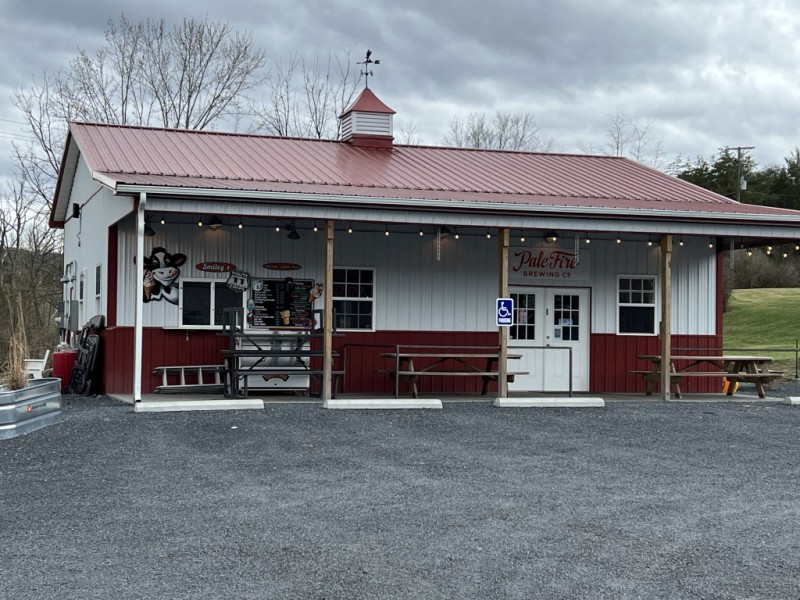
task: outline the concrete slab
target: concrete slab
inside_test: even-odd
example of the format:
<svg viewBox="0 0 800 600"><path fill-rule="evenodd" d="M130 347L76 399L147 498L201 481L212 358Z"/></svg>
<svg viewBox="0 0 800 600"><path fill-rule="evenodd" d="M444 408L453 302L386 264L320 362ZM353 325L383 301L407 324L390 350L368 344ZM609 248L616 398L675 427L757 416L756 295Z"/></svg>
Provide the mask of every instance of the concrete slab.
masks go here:
<svg viewBox="0 0 800 600"><path fill-rule="evenodd" d="M800 397L786 397L784 401L785 404L794 405L800 405Z"/></svg>
<svg viewBox="0 0 800 600"><path fill-rule="evenodd" d="M440 399L424 398L403 398L399 399L391 398L358 398L356 399L334 399L328 400L323 404L324 408L331 409L442 409L442 403Z"/></svg>
<svg viewBox="0 0 800 600"><path fill-rule="evenodd" d="M605 402L603 398L597 397L581 397L577 398L563 397L537 397L525 398L515 397L513 398L496 398L492 404L497 407L508 408L566 408L605 407Z"/></svg>
<svg viewBox="0 0 800 600"><path fill-rule="evenodd" d="M134 412L138 413L149 412L203 411L224 410L229 410L264 409L264 402L260 399L225 399L223 400L213 399L207 400L171 400L149 401L144 400L134 404Z"/></svg>

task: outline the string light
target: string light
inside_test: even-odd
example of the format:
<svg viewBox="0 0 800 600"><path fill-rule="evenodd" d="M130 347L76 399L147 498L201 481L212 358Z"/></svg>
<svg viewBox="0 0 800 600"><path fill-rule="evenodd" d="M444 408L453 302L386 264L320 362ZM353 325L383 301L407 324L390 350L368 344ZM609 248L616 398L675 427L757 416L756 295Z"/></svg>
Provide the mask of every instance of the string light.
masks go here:
<svg viewBox="0 0 800 600"><path fill-rule="evenodd" d="M684 241L682 237L679 241L679 246L683 247L684 245Z"/></svg>
<svg viewBox="0 0 800 600"><path fill-rule="evenodd" d="M454 237L455 239L459 239L460 237L459 233L454 228Z"/></svg>
<svg viewBox="0 0 800 600"><path fill-rule="evenodd" d="M238 225L238 229L243 229L243 224L240 218Z"/></svg>
<svg viewBox="0 0 800 600"><path fill-rule="evenodd" d="M424 233L421 227L420 226L419 232L419 236L423 236L424 234Z"/></svg>
<svg viewBox="0 0 800 600"><path fill-rule="evenodd" d="M165 225L165 219L162 214L161 220L160 218L160 223L161 225Z"/></svg>
<svg viewBox="0 0 800 600"><path fill-rule="evenodd" d="M621 238L619 237L616 238L616 243L619 244L621 244Z"/></svg>
<svg viewBox="0 0 800 600"><path fill-rule="evenodd" d="M351 222L348 228L347 232L350 234L354 233L353 232L352 226L352 222Z"/></svg>
<svg viewBox="0 0 800 600"><path fill-rule="evenodd" d="M199 219L197 224L199 228L203 226L203 222L202 219Z"/></svg>
<svg viewBox="0 0 800 600"><path fill-rule="evenodd" d="M647 245L651 247L653 245L653 241L650 239L648 239L647 244Z"/></svg>
<svg viewBox="0 0 800 600"><path fill-rule="evenodd" d="M385 226L385 236L387 236L387 238L390 234L389 229L388 231L388 226Z"/></svg>
<svg viewBox="0 0 800 600"><path fill-rule="evenodd" d="M491 238L491 234L489 230L490 229L487 229L486 236L487 239L490 239Z"/></svg>
<svg viewBox="0 0 800 600"><path fill-rule="evenodd" d="M520 241L521 243L525 243L526 239L524 233L525 232L522 232L520 237Z"/></svg>
<svg viewBox="0 0 800 600"><path fill-rule="evenodd" d="M591 243L591 240L587 233L585 238L585 242L587 245Z"/></svg>
<svg viewBox="0 0 800 600"><path fill-rule="evenodd" d="M747 252L747 256L752 256L752 249L748 249Z"/></svg>

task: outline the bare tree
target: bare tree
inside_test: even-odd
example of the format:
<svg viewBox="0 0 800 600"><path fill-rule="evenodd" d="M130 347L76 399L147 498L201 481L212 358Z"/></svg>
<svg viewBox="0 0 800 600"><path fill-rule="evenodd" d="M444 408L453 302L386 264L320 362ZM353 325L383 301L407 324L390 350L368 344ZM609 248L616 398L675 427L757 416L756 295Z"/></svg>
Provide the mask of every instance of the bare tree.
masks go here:
<svg viewBox="0 0 800 600"><path fill-rule="evenodd" d="M417 126L415 122L410 120L404 120L398 130L397 135L395 136L399 144L414 145L418 145L422 143L422 139Z"/></svg>
<svg viewBox="0 0 800 600"><path fill-rule="evenodd" d="M484 113L471 113L467 115L466 119L456 116L451 119L449 129L444 138L444 143L451 146L471 148L486 148L510 150L535 151L548 151L552 148L553 140L545 140L540 137L540 131L533 114L529 112L523 113L509 113L498 111L491 119Z"/></svg>
<svg viewBox="0 0 800 600"><path fill-rule="evenodd" d="M25 147L16 147L14 155L20 175L28 188L38 194L42 202L49 205L57 173L68 121L75 120L93 122L205 129L222 119L240 113L243 95L263 82L262 69L265 63L263 51L255 47L250 35L233 32L227 24L205 20L186 19L170 29L163 19L132 23L122 15L118 22L109 21L104 44L93 56L82 49L63 72L47 72L29 88L16 89L13 102L23 114L29 131L36 141Z"/></svg>
<svg viewBox="0 0 800 600"><path fill-rule="evenodd" d="M608 156L628 157L638 162L657 168L662 168L662 138L652 133L653 119L634 119L628 116L624 110L619 109L614 113L608 116L604 135L605 141L600 144L578 141L577 146L584 152L590 154L600 154Z"/></svg>
<svg viewBox="0 0 800 600"><path fill-rule="evenodd" d="M296 55L274 62L267 86L268 94L250 105L251 111L256 115L255 130L281 136L324 138L338 138L340 133L338 117L353 100L358 89L358 75L349 51L339 56L329 55L326 62L316 58L310 59Z"/></svg>

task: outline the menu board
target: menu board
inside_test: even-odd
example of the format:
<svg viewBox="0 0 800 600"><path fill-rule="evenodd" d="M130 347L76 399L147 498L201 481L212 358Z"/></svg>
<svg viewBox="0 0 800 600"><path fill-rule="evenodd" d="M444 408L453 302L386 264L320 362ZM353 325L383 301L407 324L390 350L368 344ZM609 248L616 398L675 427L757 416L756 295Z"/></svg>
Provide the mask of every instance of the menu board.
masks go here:
<svg viewBox="0 0 800 600"><path fill-rule="evenodd" d="M313 280L305 279L295 279L287 277L280 279L252 279L250 289L250 298L247 304L248 310L247 319L250 327L307 327L313 323L312 316L312 301L310 293L315 284Z"/></svg>

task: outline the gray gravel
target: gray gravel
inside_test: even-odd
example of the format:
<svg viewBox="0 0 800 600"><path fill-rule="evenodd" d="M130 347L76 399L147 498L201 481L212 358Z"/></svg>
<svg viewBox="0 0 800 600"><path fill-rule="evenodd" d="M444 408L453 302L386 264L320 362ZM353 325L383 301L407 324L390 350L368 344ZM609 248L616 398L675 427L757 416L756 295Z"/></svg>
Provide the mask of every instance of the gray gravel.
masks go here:
<svg viewBox="0 0 800 600"><path fill-rule="evenodd" d="M64 422L0 444L0 597L12 599L243 598L297 599L770 598L800 598L800 465L797 454L800 408L765 402L678 404L623 402L600 409L499 409L480 403L448 403L442 411L328 411L315 404L277 404L260 411L134 414L130 407L102 398L65 398Z"/></svg>

